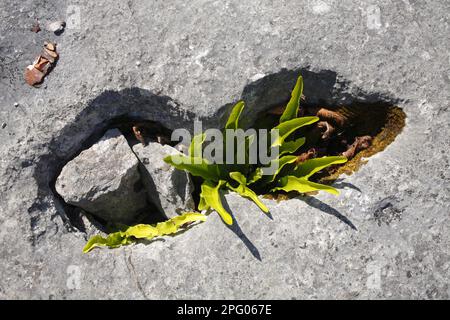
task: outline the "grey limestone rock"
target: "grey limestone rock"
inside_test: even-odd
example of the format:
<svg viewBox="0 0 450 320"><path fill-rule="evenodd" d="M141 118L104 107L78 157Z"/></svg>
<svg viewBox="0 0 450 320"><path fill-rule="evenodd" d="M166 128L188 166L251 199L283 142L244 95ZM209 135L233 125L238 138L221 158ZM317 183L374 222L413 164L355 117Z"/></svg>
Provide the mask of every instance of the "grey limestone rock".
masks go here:
<svg viewBox="0 0 450 320"><path fill-rule="evenodd" d="M176 149L168 145L163 145L156 142L151 142L144 146L140 143L133 146L133 150L142 164L141 171L141 175L149 197L153 203L157 205L168 218L173 217L180 213L194 209L194 202L192 197L193 185L187 173L176 169L172 166L163 161L164 157L173 154L180 153Z"/></svg>
<svg viewBox="0 0 450 320"><path fill-rule="evenodd" d="M0 123L8 124L0 133L0 243L7 244L0 247L0 299L102 299L338 299L450 299L450 291L450 77L449 68L450 2L446 0L402 1L263 0L259 1L224 0L160 1L0 1L0 48ZM226 198L240 229L227 228L215 212L209 215L207 221L179 235L158 241L110 250L94 250L85 256L81 253L87 235L73 226L51 187L60 167L73 157L86 139L118 117L129 116L159 122L169 129L184 128L192 130L193 119L202 119L204 127L217 127L218 118L238 99L246 101L245 118L288 99L299 72L304 76L306 101L315 104L345 104L353 100L394 103L405 110L407 121L404 130L384 151L374 156L357 172L334 184L342 190L339 196L323 195L279 202L263 199L271 211L273 221L249 201L230 193ZM34 58L44 40L56 42L60 60L39 89L24 84L22 71ZM68 22L64 33L58 37L49 33L32 33L26 26L47 12ZM396 216L379 224L376 216Z"/></svg>
<svg viewBox="0 0 450 320"><path fill-rule="evenodd" d="M142 187L141 177L138 169L139 161L133 153L126 140L119 130L113 129L107 131L103 137L88 149L82 151L79 155L64 166L56 182L56 190L64 199L68 203L81 208L96 216L108 221L115 222L130 223L147 205L147 199Z"/></svg>

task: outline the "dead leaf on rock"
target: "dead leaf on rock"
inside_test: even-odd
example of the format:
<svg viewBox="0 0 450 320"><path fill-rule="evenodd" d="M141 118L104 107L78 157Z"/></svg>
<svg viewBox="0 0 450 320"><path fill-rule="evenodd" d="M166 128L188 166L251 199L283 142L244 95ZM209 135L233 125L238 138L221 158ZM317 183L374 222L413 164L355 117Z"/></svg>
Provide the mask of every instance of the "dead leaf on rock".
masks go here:
<svg viewBox="0 0 450 320"><path fill-rule="evenodd" d="M51 69L58 58L55 44L51 43L45 42L44 47L41 53L34 61L32 65L27 66L24 76L26 83L32 86L36 86L42 82L45 76Z"/></svg>
<svg viewBox="0 0 450 320"><path fill-rule="evenodd" d="M34 86L41 83L45 75L45 74L36 68L35 69L34 65L28 65L25 71L25 80L29 85Z"/></svg>
<svg viewBox="0 0 450 320"><path fill-rule="evenodd" d="M56 49L54 44L50 42L44 42L44 45L48 50L55 51L55 49Z"/></svg>
<svg viewBox="0 0 450 320"><path fill-rule="evenodd" d="M40 71L45 73L44 71L49 65L49 60L41 56L40 56L35 60L34 67Z"/></svg>
<svg viewBox="0 0 450 320"><path fill-rule="evenodd" d="M48 55L55 59L58 57L57 53L53 51L48 49L49 48L44 48L44 52Z"/></svg>

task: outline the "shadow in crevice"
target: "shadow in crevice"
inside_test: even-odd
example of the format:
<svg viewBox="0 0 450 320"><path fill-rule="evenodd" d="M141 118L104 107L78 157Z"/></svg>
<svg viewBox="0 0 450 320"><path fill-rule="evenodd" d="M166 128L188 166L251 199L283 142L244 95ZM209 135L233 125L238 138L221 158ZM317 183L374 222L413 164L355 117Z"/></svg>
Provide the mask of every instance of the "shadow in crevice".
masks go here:
<svg viewBox="0 0 450 320"><path fill-rule="evenodd" d="M242 92L240 100L245 101L246 107L243 111L240 124L247 128L251 126L259 114L271 108L285 104L289 100L292 88L293 88L299 75L302 75L304 82L304 91L305 100L303 104L308 105L319 105L323 107L348 106L357 103L367 104L394 105L400 101L387 93L371 92L366 91L353 85L348 81L339 76L336 72L329 70L323 70L313 71L308 67L291 70L283 69L278 72L266 76L245 86ZM219 108L212 118L218 121L215 125L219 127L223 127L230 113L234 103L228 103Z"/></svg>
<svg viewBox="0 0 450 320"><path fill-rule="evenodd" d="M39 209L43 203L56 207L57 214L61 217L68 231L81 231L85 228L80 222L80 218L75 207L68 205L56 191L54 185L56 180L64 165L101 138L107 130L125 121L149 121L159 124L169 130L177 128L185 128L190 129L193 124L194 114L180 107L179 103L169 97L156 94L150 91L134 87L118 91L106 91L87 103L86 107L68 124L59 131L47 145L49 152L38 159L34 173L34 177L38 185L38 196L34 204L30 207L29 211L32 221L31 229L41 229L37 226L41 219ZM45 220L42 226L45 230Z"/></svg>

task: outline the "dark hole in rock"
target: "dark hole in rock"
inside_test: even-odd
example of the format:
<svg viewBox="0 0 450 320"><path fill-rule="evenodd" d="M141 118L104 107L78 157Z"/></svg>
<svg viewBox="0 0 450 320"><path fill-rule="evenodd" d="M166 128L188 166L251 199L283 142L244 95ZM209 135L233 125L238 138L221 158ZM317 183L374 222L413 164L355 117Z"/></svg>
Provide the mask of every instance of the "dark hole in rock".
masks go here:
<svg viewBox="0 0 450 320"><path fill-rule="evenodd" d="M111 125L111 127L115 127L120 130L127 140L131 147L139 143L143 143L136 136L136 135L133 131L133 127L139 131L143 139L143 142L146 144L150 142L157 142L161 144L167 144L173 146L177 143L170 140L171 131L159 123L154 121L138 119L118 118L120 119L115 119Z"/></svg>
<svg viewBox="0 0 450 320"><path fill-rule="evenodd" d="M148 172L148 166L162 165L162 153L169 152L174 143L170 141L171 130L167 129L158 122L125 116L121 116L111 120L99 129L94 131L82 144L78 152L60 168L51 183L52 190L61 203L73 226L82 231L89 233L88 229L94 227L106 232L123 223L127 224L146 223L157 223L168 219L166 210L167 204L161 204L157 195L161 182L168 184L174 180L173 176L185 185L189 185L189 181L184 181L186 174L176 172L171 175L169 181L154 181L156 176ZM109 219L102 211L96 212L96 206L105 206L104 202L114 202L114 198L108 199L101 194L104 188L109 192L102 182L95 186L95 181L91 181L89 176L104 169L103 175L113 174L105 180L114 179L114 161L107 162L116 159L114 152L122 154L128 154L128 160L133 161L132 167L124 169L135 171L129 185L125 185L127 190L120 189L114 190L112 194L120 197L120 194L125 193L133 199L132 205L140 201L135 195L145 196L145 206L134 208L136 212L132 219L114 221L113 217ZM91 203L79 198L78 190L70 190L76 195L70 195L66 192L72 183L72 188L79 189L88 184L86 192L88 198L95 201ZM185 186L182 192L188 203L192 190ZM120 184L124 180L131 179L127 171L128 176L121 177ZM136 136L136 130L138 126L141 136L139 140ZM110 146L106 145L113 139L118 140ZM168 172L160 169L167 175L160 178L166 180ZM65 171L69 171L69 177L64 176ZM101 201L97 201L102 197L107 200ZM144 154L148 157L141 157L140 153ZM77 181L79 175L80 179L86 181ZM162 194L164 198L171 196ZM124 159L117 158L118 162ZM153 156L159 158L154 160ZM71 165L74 168L68 169ZM112 203L112 208L116 205Z"/></svg>
<svg viewBox="0 0 450 320"><path fill-rule="evenodd" d="M305 137L307 142L295 153L298 157L298 163L317 157L345 155L349 160L344 164L335 165L323 170L312 177L311 181L330 184L336 180L343 173L350 175L367 162L367 158L385 149L402 130L405 125L406 115L400 107L384 103L355 103L345 106L330 106L324 107L314 104L302 103L299 112L299 116L317 116L321 119L315 124L302 128L295 133L294 138ZM281 104L281 107L277 106L259 114L255 127L260 128L272 128L278 123L279 117L284 109L285 104ZM275 194L265 195L269 198L280 200L287 199L297 195L280 192Z"/></svg>
<svg viewBox="0 0 450 320"><path fill-rule="evenodd" d="M308 67L294 70L283 69L276 73L270 74L254 82L248 84L244 89L240 98L246 105L239 120L240 125L246 129L253 128L271 128L279 122L279 117L291 96L291 92L299 75L303 76L304 84L303 96L300 106L299 116L316 115L321 108L325 109L320 112L321 130L315 133L321 135L328 133L327 145L320 141L313 141L311 129L315 126L308 126L296 132L296 137L306 137L306 144L298 150L298 154L307 154L310 149L320 149L309 155L314 157L338 155L349 150L357 137L359 141L353 153L349 151L351 158L346 164L332 167L313 176L310 180L327 184L331 184L343 173L350 174L356 171L367 161L365 159L385 149L402 130L405 125L406 114L398 105L402 104L402 99L397 98L386 92L367 91L356 86L331 70L315 70ZM224 126L234 104L228 104L219 110L218 115L220 127ZM275 194L270 194L265 197L279 199L288 199L298 195L281 193ZM328 114L328 121L334 128L330 128L324 121L323 116ZM260 194L267 194L268 190L253 190ZM348 118L343 122L342 118Z"/></svg>
<svg viewBox="0 0 450 320"><path fill-rule="evenodd" d="M351 175L367 162L367 158L383 150L394 141L395 137L400 133L405 125L406 115L401 108L384 102L374 103L366 103L356 102L346 106L323 106L302 101L298 116L317 116L321 119L315 124L300 129L289 139L294 140L301 137L306 137L306 143L295 153L298 157L298 163L316 157L345 155L348 159L346 163L329 167L313 175L310 180L316 182L327 184L331 184L342 174ZM247 127L258 129L270 129L276 126L287 102L270 107L265 111L260 112L255 118L254 124ZM255 192L269 199L284 200L299 196L296 192L289 193L283 192L271 193L266 189L253 188ZM199 202L199 193L203 180L198 177L192 177L195 188L194 199L197 206ZM333 131L324 138L324 134L330 131L329 126ZM323 130L319 127L325 123ZM310 192L311 195L318 192ZM311 149L315 152L310 153Z"/></svg>

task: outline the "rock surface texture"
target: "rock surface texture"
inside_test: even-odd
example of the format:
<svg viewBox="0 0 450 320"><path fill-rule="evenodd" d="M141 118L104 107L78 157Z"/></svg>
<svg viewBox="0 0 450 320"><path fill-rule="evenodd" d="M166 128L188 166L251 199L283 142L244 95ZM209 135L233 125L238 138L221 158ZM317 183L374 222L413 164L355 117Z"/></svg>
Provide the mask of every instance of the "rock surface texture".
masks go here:
<svg viewBox="0 0 450 320"><path fill-rule="evenodd" d="M7 244L0 247L0 298L135 298L144 299L167 298L287 298L415 298L450 299L450 127L449 20L450 2L446 0L404 1L300 1L296 0L262 1L136 1L7 1L0 3L0 123L5 123L0 132L0 243ZM86 241L84 233L76 228L51 188L60 168L74 157L88 137L103 130L114 118L126 115L159 122L170 129L183 127L192 130L193 119L202 119L204 127L215 127L229 110L229 105L241 98L247 102L246 115L250 121L255 112L285 101L299 73L304 75L306 101L325 105L357 101L393 103L403 108L407 116L405 129L386 150L374 156L355 174L341 177L334 185L342 190L338 197L321 193L313 198L300 198L279 202L264 200L270 209L273 221L250 202L231 194L226 197L238 224L228 229L216 214L210 215L207 221L177 236L154 242L110 250L95 250L85 256L80 252ZM34 59L45 39L56 42L60 60L39 89L24 84L22 71ZM45 31L34 33L26 28L37 19L65 20L67 25L60 37Z"/></svg>
<svg viewBox="0 0 450 320"><path fill-rule="evenodd" d="M194 210L194 202L192 197L193 185L187 172L177 170L162 160L169 155L179 153L177 150L168 145L162 145L156 142L150 142L145 146L140 143L133 146L133 151L139 159L142 164L141 172L142 180L145 185L149 198L169 218L176 216L184 211Z"/></svg>
<svg viewBox="0 0 450 320"><path fill-rule="evenodd" d="M78 156L65 165L56 181L55 188L67 203L81 208L98 217L111 222L131 223L147 206L147 199L138 167L139 161L129 146L126 140L119 130L113 129L107 131L103 137L90 148L81 152Z"/></svg>

